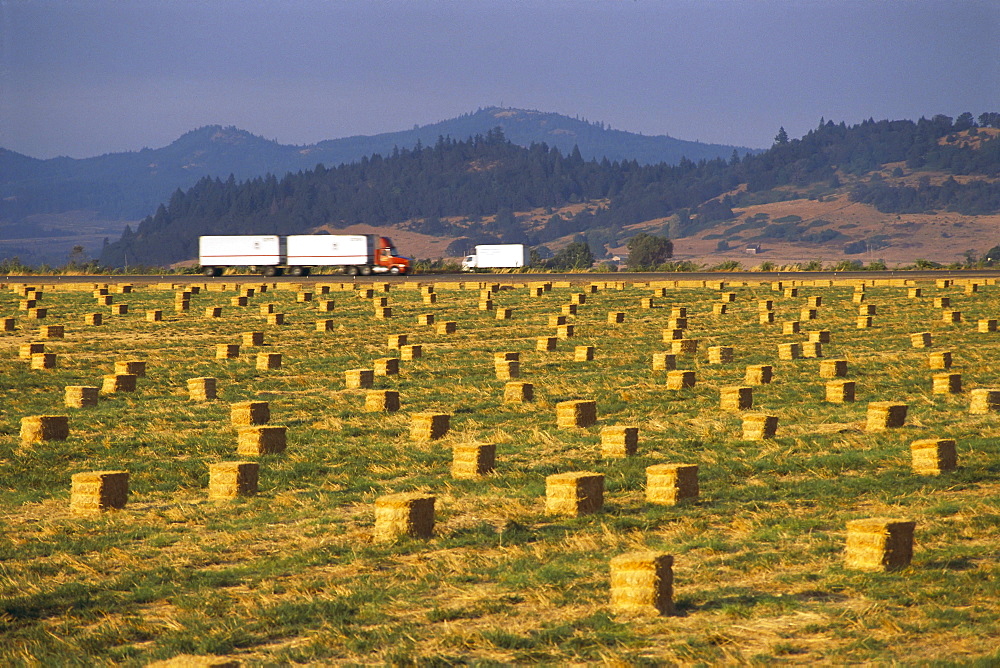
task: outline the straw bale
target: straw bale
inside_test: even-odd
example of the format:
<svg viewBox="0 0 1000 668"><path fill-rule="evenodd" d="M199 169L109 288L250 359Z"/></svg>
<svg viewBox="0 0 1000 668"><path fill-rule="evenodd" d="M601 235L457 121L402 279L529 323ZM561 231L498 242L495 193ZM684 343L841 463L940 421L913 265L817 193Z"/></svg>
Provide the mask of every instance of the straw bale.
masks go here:
<svg viewBox="0 0 1000 668"><path fill-rule="evenodd" d="M949 373L935 374L932 377L932 394L957 394L962 392L962 379L961 374Z"/></svg>
<svg viewBox="0 0 1000 668"><path fill-rule="evenodd" d="M829 330L814 330L807 332L808 340L810 342L816 342L824 344L827 344L831 342L831 334Z"/></svg>
<svg viewBox="0 0 1000 668"><path fill-rule="evenodd" d="M785 321L783 324L782 331L783 335L796 334L800 332L800 321Z"/></svg>
<svg viewBox="0 0 1000 668"><path fill-rule="evenodd" d="M1000 389L979 388L981 389L975 389L970 392L970 407L969 412L972 414L986 414L992 412L1000 411Z"/></svg>
<svg viewBox="0 0 1000 668"><path fill-rule="evenodd" d="M908 405L889 401L880 401L878 402L869 402L867 410L867 422L866 427L867 431L883 431L904 426L908 410Z"/></svg>
<svg viewBox="0 0 1000 668"><path fill-rule="evenodd" d="M978 322L978 332L983 333L997 332L997 319L980 319Z"/></svg>
<svg viewBox="0 0 1000 668"><path fill-rule="evenodd" d="M71 487L70 508L73 513L80 514L91 514L113 509L123 508L127 503L129 488L129 472L120 471L98 471L78 473L71 475Z"/></svg>
<svg viewBox="0 0 1000 668"><path fill-rule="evenodd" d="M759 414L753 414L744 416L742 423L742 436L743 440L760 440L774 438L778 424L778 416Z"/></svg>
<svg viewBox="0 0 1000 668"><path fill-rule="evenodd" d="M374 375L379 376L386 376L397 375L399 372L399 358L386 357L388 358L377 358L374 362Z"/></svg>
<svg viewBox="0 0 1000 668"><path fill-rule="evenodd" d="M825 386L826 396L826 401L832 403L850 403L855 401L856 383L852 381L840 379L836 379L827 382Z"/></svg>
<svg viewBox="0 0 1000 668"><path fill-rule="evenodd" d="M865 329L873 327L873 318L870 316L858 316L856 320L856 329Z"/></svg>
<svg viewBox="0 0 1000 668"><path fill-rule="evenodd" d="M216 359L234 359L239 357L240 353L240 344L216 344Z"/></svg>
<svg viewBox="0 0 1000 668"><path fill-rule="evenodd" d="M819 308L822 304L822 296L811 296L807 298L806 304L808 308Z"/></svg>
<svg viewBox="0 0 1000 668"><path fill-rule="evenodd" d="M819 371L820 378L836 378L846 376L848 371L848 361L845 359L831 359L821 361Z"/></svg>
<svg viewBox="0 0 1000 668"><path fill-rule="evenodd" d="M802 355L802 344L798 343L786 343L778 345L779 360L794 360L800 358Z"/></svg>
<svg viewBox="0 0 1000 668"><path fill-rule="evenodd" d="M138 377L146 377L147 365L146 361L135 360L115 361L115 373L124 374L132 374Z"/></svg>
<svg viewBox="0 0 1000 668"><path fill-rule="evenodd" d="M708 348L709 359L709 363L716 364L731 363L734 359L734 348L727 346L712 346Z"/></svg>
<svg viewBox="0 0 1000 668"><path fill-rule="evenodd" d="M689 339L683 338L681 339L672 341L671 346L671 352L674 354L696 354L700 339Z"/></svg>
<svg viewBox="0 0 1000 668"><path fill-rule="evenodd" d="M558 338L563 339L573 338L575 335L575 326L571 324L568 324L557 327L556 333Z"/></svg>
<svg viewBox="0 0 1000 668"><path fill-rule="evenodd" d="M273 312L267 315L267 324L272 325L282 325L286 324L285 315L284 313Z"/></svg>
<svg viewBox="0 0 1000 668"><path fill-rule="evenodd" d="M666 388L670 390L678 390L690 387L694 387L696 382L696 375L694 370L675 370L667 371L666 384Z"/></svg>
<svg viewBox="0 0 1000 668"><path fill-rule="evenodd" d="M436 334L454 334L457 330L457 321L445 321L440 323L436 327Z"/></svg>
<svg viewBox="0 0 1000 668"><path fill-rule="evenodd" d="M806 308L801 310L799 319L802 321L814 320L818 318L818 313L817 309Z"/></svg>
<svg viewBox="0 0 1000 668"><path fill-rule="evenodd" d="M942 321L948 323L962 323L962 311L946 310L942 310Z"/></svg>
<svg viewBox="0 0 1000 668"><path fill-rule="evenodd" d="M92 291L92 295L93 293L94 298L105 296L109 294L109 288L99 288Z"/></svg>
<svg viewBox="0 0 1000 668"><path fill-rule="evenodd" d="M504 352L494 352L494 362L507 361L520 361L520 353L518 352L502 351Z"/></svg>
<svg viewBox="0 0 1000 668"><path fill-rule="evenodd" d="M855 293L852 297L852 301L857 304L863 304L866 300L866 293Z"/></svg>
<svg viewBox="0 0 1000 668"><path fill-rule="evenodd" d="M640 308L646 309L650 309L655 308L655 301L653 297L644 297L640 299Z"/></svg>
<svg viewBox="0 0 1000 668"><path fill-rule="evenodd" d="M603 474L592 472L571 472L546 476L546 513L551 514L564 515L574 517L599 512L603 505L604 479Z"/></svg>
<svg viewBox="0 0 1000 668"><path fill-rule="evenodd" d="M63 339L65 336L65 329L63 325L45 325L40 328L40 337L47 339Z"/></svg>
<svg viewBox="0 0 1000 668"><path fill-rule="evenodd" d="M594 361L595 347L593 346L576 346L574 350L574 361L580 362L583 361Z"/></svg>
<svg viewBox="0 0 1000 668"><path fill-rule="evenodd" d="M495 318L497 320L507 320L512 319L513 309L511 308L497 308L495 312L496 313Z"/></svg>
<svg viewBox="0 0 1000 668"><path fill-rule="evenodd" d="M230 305L236 307L244 307L248 305L248 298L244 296L235 296L230 298Z"/></svg>
<svg viewBox="0 0 1000 668"><path fill-rule="evenodd" d="M935 308L941 308L943 309L951 307L951 301L950 297L937 297L933 299L933 304Z"/></svg>
<svg viewBox="0 0 1000 668"><path fill-rule="evenodd" d="M759 300L757 305L758 312L769 312L773 310L774 304L773 300Z"/></svg>
<svg viewBox="0 0 1000 668"><path fill-rule="evenodd" d="M877 315L877 306L873 304L866 304L859 307L858 316L873 316Z"/></svg>
<svg viewBox="0 0 1000 668"><path fill-rule="evenodd" d="M674 611L673 594L673 557L665 553L649 551L623 554L615 557L610 561L611 579L611 607L617 611L647 616L671 615Z"/></svg>
<svg viewBox="0 0 1000 668"><path fill-rule="evenodd" d="M371 390L366 393L366 399L364 409L367 412L396 412L400 410L400 396L398 391L388 390Z"/></svg>
<svg viewBox="0 0 1000 668"><path fill-rule="evenodd" d="M556 409L557 423L558 427L563 428L570 428L577 427L584 428L592 426L597 423L596 401L590 400L571 400L557 403Z"/></svg>
<svg viewBox="0 0 1000 668"><path fill-rule="evenodd" d="M30 368L33 370L42 370L55 368L57 365L57 355L54 353L36 353L31 356L30 363Z"/></svg>
<svg viewBox="0 0 1000 668"><path fill-rule="evenodd" d="M418 344L412 344L400 346L400 359L406 361L411 361L422 357L422 345Z"/></svg>
<svg viewBox="0 0 1000 668"><path fill-rule="evenodd" d="M88 386L66 386L64 403L66 407L73 408L80 408L96 406L98 402L98 398L99 388Z"/></svg>
<svg viewBox="0 0 1000 668"><path fill-rule="evenodd" d="M187 379L187 386L189 398L196 401L209 401L217 398L217 379L213 377L200 377Z"/></svg>
<svg viewBox="0 0 1000 668"><path fill-rule="evenodd" d="M574 305L582 305L586 303L586 293L575 293L570 295L570 303Z"/></svg>
<svg viewBox="0 0 1000 668"><path fill-rule="evenodd" d="M916 287L912 287L907 289L907 294L908 298L919 298L923 296L922 288Z"/></svg>
<svg viewBox="0 0 1000 668"><path fill-rule="evenodd" d="M910 334L911 347L916 348L927 348L932 346L932 336L930 332L919 332Z"/></svg>
<svg viewBox="0 0 1000 668"><path fill-rule="evenodd" d="M557 344L558 340L557 337L541 337L537 339L536 346L536 350L542 352L555 351L557 348Z"/></svg>
<svg viewBox="0 0 1000 668"><path fill-rule="evenodd" d="M45 353L45 344L40 342L29 343L21 344L19 348L19 358L23 360L30 360L34 354Z"/></svg>
<svg viewBox="0 0 1000 668"><path fill-rule="evenodd" d="M359 288L356 294L360 299L369 300L373 299L375 293L373 289L369 288Z"/></svg>
<svg viewBox="0 0 1000 668"><path fill-rule="evenodd" d="M688 328L688 319L685 317L679 317L675 318L670 318L667 323L667 327L670 329L679 329L683 330Z"/></svg>
<svg viewBox="0 0 1000 668"><path fill-rule="evenodd" d="M633 455L637 452L638 436L638 427L614 425L602 427L600 431L602 455L607 458L625 458Z"/></svg>
<svg viewBox="0 0 1000 668"><path fill-rule="evenodd" d="M333 331L335 328L335 321L331 319L321 319L316 321L315 326L315 331L320 332L324 332Z"/></svg>
<svg viewBox="0 0 1000 668"><path fill-rule="evenodd" d="M435 314L421 314L417 316L417 320L418 324L423 325L433 325L435 321Z"/></svg>
<svg viewBox="0 0 1000 668"><path fill-rule="evenodd" d="M660 352L653 354L652 367L654 371L667 370L667 371L676 369L676 355L672 353Z"/></svg>
<svg viewBox="0 0 1000 668"><path fill-rule="evenodd" d="M979 285L975 283L969 283L965 285L964 292L966 294L973 294L978 292Z"/></svg>
<svg viewBox="0 0 1000 668"><path fill-rule="evenodd" d="M689 499L695 499L699 496L698 466L687 464L659 464L646 467L646 502L662 505L675 505Z"/></svg>
<svg viewBox="0 0 1000 668"><path fill-rule="evenodd" d="M940 289L948 288L953 285L952 279L935 279L935 286Z"/></svg>
<svg viewBox="0 0 1000 668"><path fill-rule="evenodd" d="M773 367L770 365L749 365L746 367L745 382L749 385L757 385L770 384L773 378Z"/></svg>
<svg viewBox="0 0 1000 668"><path fill-rule="evenodd" d="M259 464L255 462L239 461L230 461L208 464L209 472L209 481L208 498L214 500L230 499L238 497L255 495L258 491L259 471Z"/></svg>
<svg viewBox="0 0 1000 668"><path fill-rule="evenodd" d="M411 416L411 427L410 434L412 439L417 440L435 440L441 438L446 435L450 428L450 414L427 412L416 413Z"/></svg>
<svg viewBox="0 0 1000 668"><path fill-rule="evenodd" d="M930 353L928 360L929 368L933 370L942 369L947 369L951 368L953 361L952 351L939 351L937 352Z"/></svg>
<svg viewBox="0 0 1000 668"><path fill-rule="evenodd" d="M270 419L269 403L261 401L245 401L231 404L231 425L239 427L245 426L262 425L267 424Z"/></svg>
<svg viewBox="0 0 1000 668"><path fill-rule="evenodd" d="M435 293L427 293L422 295L422 301L425 305L429 305L436 304L438 295Z"/></svg>
<svg viewBox="0 0 1000 668"><path fill-rule="evenodd" d="M402 536L409 536L419 538L430 538L434 533L436 496L419 493L402 493L382 496L375 500L375 516L374 539L383 542L392 541Z"/></svg>
<svg viewBox="0 0 1000 668"><path fill-rule="evenodd" d="M163 311L158 309L152 310L147 310L145 314L145 318L147 322L162 322L163 318Z"/></svg>
<svg viewBox="0 0 1000 668"><path fill-rule="evenodd" d="M45 319L48 313L46 308L33 308L29 309L27 315L28 319Z"/></svg>
<svg viewBox="0 0 1000 668"><path fill-rule="evenodd" d="M956 442L952 439L922 439L911 442L911 465L914 473L925 475L936 475L957 469L957 461Z"/></svg>
<svg viewBox="0 0 1000 668"><path fill-rule="evenodd" d="M113 303L113 298L109 295L104 295L96 298L97 305L104 306L111 306Z"/></svg>
<svg viewBox="0 0 1000 668"><path fill-rule="evenodd" d="M333 312L334 310L335 304L334 300L328 300L318 300L316 304L318 312Z"/></svg>
<svg viewBox="0 0 1000 668"><path fill-rule="evenodd" d="M296 296L296 303L304 303L313 301L314 294L310 291L299 291Z"/></svg>
<svg viewBox="0 0 1000 668"><path fill-rule="evenodd" d="M540 297L544 295L545 291L543 287L537 287L529 286L529 296L534 297Z"/></svg>
<svg viewBox="0 0 1000 668"><path fill-rule="evenodd" d="M720 388L720 408L724 410L747 410L751 408L753 404L753 392L751 387L741 386L732 386Z"/></svg>
<svg viewBox="0 0 1000 668"><path fill-rule="evenodd" d="M372 300L372 305L377 309L381 307L385 307L389 306L389 301L387 297L374 297Z"/></svg>
<svg viewBox="0 0 1000 668"><path fill-rule="evenodd" d="M548 326L551 327L558 327L567 324L567 317L564 315L550 315L547 320Z"/></svg>
<svg viewBox="0 0 1000 668"><path fill-rule="evenodd" d="M688 311L687 307L681 306L675 306L671 308L670 317L675 319L680 318L687 318Z"/></svg>
<svg viewBox="0 0 1000 668"><path fill-rule="evenodd" d="M798 297L799 293L798 288L791 287L793 288L785 288L783 292L784 297L789 298L793 298Z"/></svg>
<svg viewBox="0 0 1000 668"><path fill-rule="evenodd" d="M15 331L16 326L16 322L14 318L10 317L0 318L0 331L9 332Z"/></svg>
<svg viewBox="0 0 1000 668"><path fill-rule="evenodd" d="M519 403L532 402L534 399L533 384L525 382L509 382L505 384L504 393L504 403Z"/></svg>
<svg viewBox="0 0 1000 668"><path fill-rule="evenodd" d="M55 440L67 440L69 433L68 416L62 415L39 415L22 417L20 424L20 440L26 444Z"/></svg>
<svg viewBox="0 0 1000 668"><path fill-rule="evenodd" d="M576 315L578 310L576 304L565 304L561 306L561 313L565 315Z"/></svg>
<svg viewBox="0 0 1000 668"><path fill-rule="evenodd" d="M452 449L453 456L451 470L452 477L465 479L478 477L490 473L495 467L496 444L455 444Z"/></svg>
<svg viewBox="0 0 1000 668"><path fill-rule="evenodd" d="M205 307L205 318L222 318L222 307Z"/></svg>
<svg viewBox="0 0 1000 668"><path fill-rule="evenodd" d="M733 292L724 292L719 295L720 302L727 303L732 303L736 302L737 293Z"/></svg>
<svg viewBox="0 0 1000 668"><path fill-rule="evenodd" d="M387 345L388 349L399 349L408 343L408 334L394 334L388 336Z"/></svg>
<svg viewBox="0 0 1000 668"><path fill-rule="evenodd" d="M286 426L262 425L238 427L238 436L237 453L243 455L261 455L279 453L285 451L287 444L287 430Z"/></svg>
<svg viewBox="0 0 1000 668"><path fill-rule="evenodd" d="M281 353L258 353L256 357L256 369L262 371L266 370L279 369L282 367L282 361L283 357Z"/></svg>
<svg viewBox="0 0 1000 668"><path fill-rule="evenodd" d="M510 380L519 377L519 361L507 360L497 360L494 362L496 378L500 380Z"/></svg>
<svg viewBox="0 0 1000 668"><path fill-rule="evenodd" d="M808 341L801 344L801 354L803 358L820 358L823 356L822 351L822 343Z"/></svg>
<svg viewBox="0 0 1000 668"><path fill-rule="evenodd" d="M184 300L182 301L175 301L174 306L175 312L185 312L190 310L190 300Z"/></svg>
<svg viewBox="0 0 1000 668"><path fill-rule="evenodd" d="M102 393L107 394L112 394L122 392L134 392L136 389L136 383L137 377L133 374L128 374L114 373L116 374L106 375L103 378Z"/></svg>
<svg viewBox="0 0 1000 668"><path fill-rule="evenodd" d="M847 532L845 566L853 569L879 571L886 571L904 568L910 564L912 557L914 521L884 518L870 518L847 521Z"/></svg>
<svg viewBox="0 0 1000 668"><path fill-rule="evenodd" d="M775 316L774 312L770 311L767 311L758 313L758 320L759 324L771 324L775 322Z"/></svg>
<svg viewBox="0 0 1000 668"><path fill-rule="evenodd" d="M374 382L374 369L352 369L345 371L345 384L348 389L367 389L372 387Z"/></svg>
<svg viewBox="0 0 1000 668"><path fill-rule="evenodd" d="M389 307L376 307L374 314L377 319L388 319L392 317L392 309Z"/></svg>
<svg viewBox="0 0 1000 668"><path fill-rule="evenodd" d="M268 316L275 313L275 305L272 303L267 303L259 305L259 311L260 315Z"/></svg>
<svg viewBox="0 0 1000 668"><path fill-rule="evenodd" d="M684 338L684 329L671 328L662 330L662 341L667 343Z"/></svg>
<svg viewBox="0 0 1000 668"><path fill-rule="evenodd" d="M485 300L480 300L478 303L478 311L492 311L494 308L494 303L490 298Z"/></svg>

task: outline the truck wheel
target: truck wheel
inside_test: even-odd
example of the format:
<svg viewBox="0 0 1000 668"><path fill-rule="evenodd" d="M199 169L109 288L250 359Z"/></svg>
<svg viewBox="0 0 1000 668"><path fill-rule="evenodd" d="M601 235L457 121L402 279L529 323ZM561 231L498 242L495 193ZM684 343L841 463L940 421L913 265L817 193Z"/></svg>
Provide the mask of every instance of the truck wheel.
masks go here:
<svg viewBox="0 0 1000 668"><path fill-rule="evenodd" d="M262 270L262 274L266 277L273 277L277 275L278 271L276 267L272 266L267 266Z"/></svg>
<svg viewBox="0 0 1000 668"><path fill-rule="evenodd" d="M390 268L389 273L395 275L401 274L399 266L394 266Z"/></svg>
<svg viewBox="0 0 1000 668"><path fill-rule="evenodd" d="M303 267L299 266L291 266L288 271L289 275L298 277L299 276L303 276L304 272Z"/></svg>
<svg viewBox="0 0 1000 668"><path fill-rule="evenodd" d="M203 267L202 274L207 277L212 277L216 275L214 267Z"/></svg>
<svg viewBox="0 0 1000 668"><path fill-rule="evenodd" d="M361 266L360 271L361 275L366 276L370 275L372 272L371 267L365 266Z"/></svg>
<svg viewBox="0 0 1000 668"><path fill-rule="evenodd" d="M344 268L344 273L348 275L354 276L358 274L358 268L354 266L348 266Z"/></svg>

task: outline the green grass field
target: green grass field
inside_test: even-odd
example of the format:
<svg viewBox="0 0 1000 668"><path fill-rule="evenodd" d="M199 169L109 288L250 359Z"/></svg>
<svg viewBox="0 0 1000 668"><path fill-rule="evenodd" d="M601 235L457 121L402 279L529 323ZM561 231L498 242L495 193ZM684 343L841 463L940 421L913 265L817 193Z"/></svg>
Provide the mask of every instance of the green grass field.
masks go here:
<svg viewBox="0 0 1000 668"><path fill-rule="evenodd" d="M425 304L414 277L389 283L390 318L376 318L372 301L337 283L303 282L316 300L299 303L295 286L280 284L234 307L235 283L191 295L189 312L176 313L170 286L139 286L130 294L112 294L114 304L128 303L127 315L114 315L87 290L39 286L47 318L29 320L16 285L0 291L0 316L14 317L17 328L0 334L0 665L141 665L183 654L229 656L247 665L357 663L438 664L980 663L1000 663L1000 413L969 414L970 391L1000 386L1000 332L979 332L977 320L1000 317L1000 285L981 285L978 292L921 282L922 297L909 297L902 281L870 283L860 305L850 284L799 285L797 297L763 285L728 284L736 299L718 315L719 289L668 284L601 284L567 320L576 330L550 353L535 350L538 337L557 335L549 321L586 285L558 285L534 298L520 276L486 277L495 307L514 309L509 321L477 308L481 284L438 285L436 304ZM609 562L616 554L652 549L673 555L675 615L636 617L611 608ZM891 572L852 571L843 564L848 519L900 517L916 522L912 564ZM373 540L376 497L410 490L436 495L435 532L430 539ZM424 349L421 359L400 361L400 375L375 377L374 388L398 390L403 408L397 413L364 412L365 390L346 389L344 373L399 354L387 340L402 333ZM545 514L546 475L591 470L605 475L603 510L577 518ZM287 426L288 448L281 454L239 456L229 404L248 400L269 401L272 424ZM128 505L92 517L70 513L70 475L103 469L130 472ZM740 411L720 410L720 387L743 385L747 365L773 364L774 382L753 387L752 411L779 416L776 439L743 441ZM845 358L858 393L854 403L827 403L819 359L778 360L778 344L805 341L810 330L829 330L822 359ZM677 354L677 368L696 371L696 386L672 391L651 364L675 305L688 307L687 337L700 340L696 354ZM699 466L699 499L674 507L645 502L646 467L666 462ZM99 386L118 360L146 360L148 369L135 392L103 395L95 408L65 408L66 385ZM260 493L234 500L208 500L209 464L237 459L260 462ZM935 477L911 472L910 442L926 437L956 439L959 468ZM496 444L496 469L478 480L451 477L452 445ZM504 384L494 373L494 352L520 352L520 380L535 385L532 403L503 403ZM64 441L21 443L21 417L68 414L71 435ZM617 460L601 456L600 426L638 426L638 455ZM44 340L46 351L58 354L55 369L33 370L17 353L47 325L65 325L65 338ZM906 426L878 433L865 429L869 401L897 401L909 405ZM599 424L589 428L558 429L555 404L570 399L595 400ZM963 393L933 394L928 354L951 350ZM409 416L423 410L451 414L450 432L440 440L414 441ZM249 330L265 332L264 348L243 348L237 359L216 359L216 344L238 343ZM188 399L186 380L217 377L220 397L207 403ZM822 297L816 320L802 321L800 334L782 334L814 295ZM257 371L257 352L282 353L281 369ZM417 322L424 313L458 324L453 335ZM733 346L733 362L709 364L709 346ZM963 322L945 323L937 297L949 297ZM857 329L858 306L877 305L871 329ZM759 301L774 300L775 323L759 324ZM287 324L268 325L259 305L271 302ZM910 333L931 332L932 348L912 348ZM595 360L574 362L574 347L594 345ZM84 314L102 312L104 325L85 325ZM149 309L163 309L163 323L146 322ZM334 299L333 312L319 312L318 299ZM319 319L333 319L332 331L315 331ZM623 324L607 324L613 311L625 311ZM204 317L209 306L222 306L222 318ZM639 307L655 291L654 308Z"/></svg>

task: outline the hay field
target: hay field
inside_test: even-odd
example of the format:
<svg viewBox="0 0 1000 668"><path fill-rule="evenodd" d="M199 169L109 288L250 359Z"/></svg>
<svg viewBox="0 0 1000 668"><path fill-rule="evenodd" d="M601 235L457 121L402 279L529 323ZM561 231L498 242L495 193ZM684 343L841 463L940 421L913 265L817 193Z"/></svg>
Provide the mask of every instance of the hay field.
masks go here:
<svg viewBox="0 0 1000 668"><path fill-rule="evenodd" d="M28 307L25 285L7 285L0 293L0 316L14 319L12 331L0 332L0 656L3 665L145 664L182 655L219 655L245 664L674 663L1000 662L1000 412L969 413L973 391L1000 387L1000 334L978 322L999 317L1000 286L869 281L861 298L852 284L632 283L552 286L488 279L485 283L436 284L434 304L414 278L376 285L372 296L340 283L213 283L188 298L189 311L174 310L180 285L149 285L103 300L90 284L74 289L33 284L43 295ZM611 560L645 550L672 556L672 615L643 616L611 607ZM882 517L915 522L910 565L886 572L846 567L847 521ZM238 454L231 404L267 401L270 426L286 426L287 448L267 455ZM125 507L86 515L70 510L71 475L97 471L128 471ZM547 476L573 473L604 476L601 504L589 490L582 516L547 513ZM673 505L647 502L647 466L697 465L697 496ZM209 499L209 465L238 461L257 463L258 493L227 500ZM134 391L102 392L96 406L65 407L66 386L98 386L130 360L147 362ZM935 475L912 472L910 443L929 439L955 439L958 469ZM69 438L25 443L20 436L22 417L68 416ZM871 401L905 404L904 426L874 431L866 409ZM558 427L557 403L595 401L596 425ZM743 440L745 414L777 416L774 439ZM443 437L412 435L414 414L448 416ZM602 446L602 427L638 427L635 455L623 443ZM372 412L392 395L368 396L370 375L349 370L392 370L398 375L374 375L371 389L397 391L401 410ZM219 397L205 401L190 398L187 381L215 377ZM55 361L51 369L18 356L24 343L40 342ZM855 401L827 401L827 382L854 381ZM533 402L504 402L509 382L532 383ZM961 392L934 393L933 375L960 374ZM376 499L392 496L394 515L376 531ZM668 368L653 371L657 353L660 364L695 373L668 390ZM845 377L820 377L822 363L845 359ZM477 455L495 450L494 471L476 477ZM675 329L697 349L670 358ZM423 498L419 518L400 516L400 502ZM772 383L748 385L747 366L760 381L760 366L772 366ZM952 368L931 370L929 357L951 351ZM281 354L280 368L258 368L258 353ZM43 325L64 325L65 338L40 339ZM820 357L785 358L791 342ZM431 537L418 537L427 527L427 496L434 497ZM263 346L245 345L244 332L264 332ZM872 328L858 329L860 308L872 311ZM453 450L461 453L463 475L452 475ZM27 308L47 308L45 320L31 320ZM391 526L419 528L395 538ZM92 313L102 313L103 325L85 324Z"/></svg>

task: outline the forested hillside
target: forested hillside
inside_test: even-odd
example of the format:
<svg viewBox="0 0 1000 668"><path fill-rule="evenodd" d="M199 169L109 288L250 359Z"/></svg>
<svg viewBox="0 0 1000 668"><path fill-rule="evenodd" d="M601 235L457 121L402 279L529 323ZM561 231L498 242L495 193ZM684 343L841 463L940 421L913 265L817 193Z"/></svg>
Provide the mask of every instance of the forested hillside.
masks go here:
<svg viewBox="0 0 1000 668"><path fill-rule="evenodd" d="M795 188L819 198L851 181L851 196L857 201L870 201L886 212L918 208L964 212L1000 212L1000 139L996 138L1000 115L988 112L976 121L970 113L954 119L942 115L916 121L869 121L853 126L826 121L800 139L789 139L781 129L770 151L695 162L684 159L678 164L641 165L638 161L585 160L577 149L567 154L542 142L526 148L513 145L499 129L461 141L442 137L432 146L419 146L333 168L319 167L280 178L271 176L243 181L204 178L187 192L177 191L166 205L103 250L102 263L120 266L127 255L129 263L163 264L195 257L199 234L305 233L323 225L336 229L359 223L378 225L408 224L410 229L433 235L463 237L470 242L522 242L535 246L577 232L612 243L627 235L625 225L672 217L669 233L680 238L734 217L732 207L790 198ZM876 171L894 162L912 172L957 176L939 185L926 181L889 183ZM602 201L602 205L587 207L570 217L553 214L541 224L527 224L517 213L541 208L556 209L574 203Z"/></svg>

